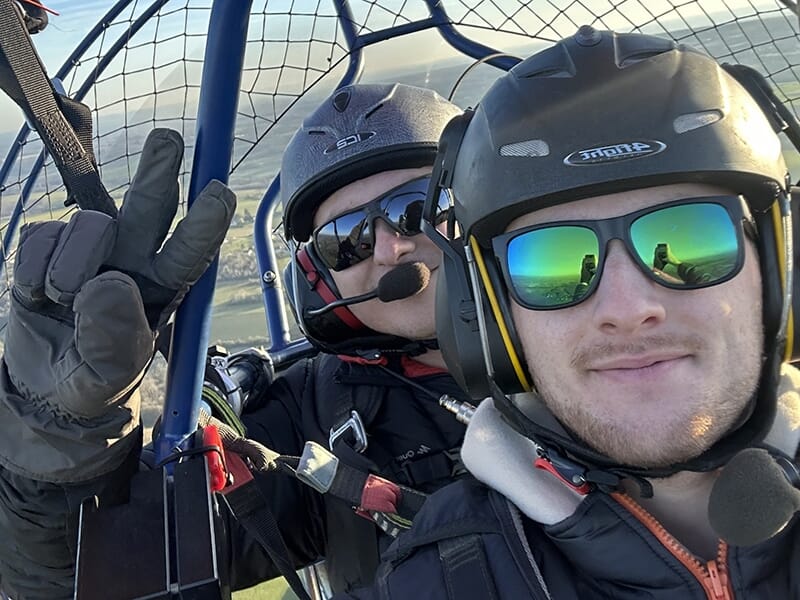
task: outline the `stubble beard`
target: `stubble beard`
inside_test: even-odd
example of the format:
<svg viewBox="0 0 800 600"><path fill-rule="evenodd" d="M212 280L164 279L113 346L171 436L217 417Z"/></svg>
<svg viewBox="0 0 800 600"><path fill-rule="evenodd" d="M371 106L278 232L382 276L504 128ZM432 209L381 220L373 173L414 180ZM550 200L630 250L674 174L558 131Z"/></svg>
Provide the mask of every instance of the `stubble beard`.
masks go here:
<svg viewBox="0 0 800 600"><path fill-rule="evenodd" d="M665 421L658 423L645 419L614 420L613 411L600 411L591 403L602 403L602 398L588 398L577 393L569 397L570 391L554 382L534 376L536 387L545 404L566 429L590 448L623 465L650 468L660 468L687 461L698 456L729 432L754 400L760 374L761 345L742 356L741 364L730 364L728 369L718 365L716 377L722 383L715 388L712 377L698 384L693 397L687 402L693 407L689 416L668 415ZM652 404L652 398L642 399Z"/></svg>

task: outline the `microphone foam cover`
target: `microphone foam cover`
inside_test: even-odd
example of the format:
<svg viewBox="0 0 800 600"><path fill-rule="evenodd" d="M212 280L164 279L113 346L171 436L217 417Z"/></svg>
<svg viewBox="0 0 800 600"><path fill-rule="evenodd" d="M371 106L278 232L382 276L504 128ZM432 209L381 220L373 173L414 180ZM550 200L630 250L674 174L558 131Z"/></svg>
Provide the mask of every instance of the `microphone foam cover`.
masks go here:
<svg viewBox="0 0 800 600"><path fill-rule="evenodd" d="M742 451L733 457L720 473L710 495L708 512L711 525L721 538L734 546L751 546L766 540L779 532L800 508L800 492L790 484L782 469L766 450L751 448Z"/></svg>
<svg viewBox="0 0 800 600"><path fill-rule="evenodd" d="M426 288L430 280L430 270L422 261L412 263L403 263L387 273L379 280L377 287L377 297L383 302L389 302L414 296Z"/></svg>

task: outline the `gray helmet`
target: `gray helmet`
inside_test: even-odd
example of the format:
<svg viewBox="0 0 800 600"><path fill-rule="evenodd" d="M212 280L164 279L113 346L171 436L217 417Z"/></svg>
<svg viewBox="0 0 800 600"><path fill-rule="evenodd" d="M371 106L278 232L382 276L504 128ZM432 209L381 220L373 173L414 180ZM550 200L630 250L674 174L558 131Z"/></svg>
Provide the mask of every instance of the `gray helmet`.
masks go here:
<svg viewBox="0 0 800 600"><path fill-rule="evenodd" d="M305 242L311 234L313 214L320 204L336 190L357 180L387 170L432 166L442 129L451 118L461 113L460 109L431 90L399 84L364 84L347 86L338 90L306 119L290 141L283 155L281 171L281 194L284 211L284 224L286 237Z"/></svg>
<svg viewBox="0 0 800 600"><path fill-rule="evenodd" d="M398 84L378 85L351 85L338 90L307 118L291 140L284 154L281 172L281 189L286 237L304 243L311 235L314 212L325 199L338 189L355 181L384 171L433 165L441 132L451 118L461 113L460 109L431 90ZM298 247L293 258L284 271L291 305L298 323L309 341L325 352L373 357L376 353L420 354L437 345L435 340L412 340L376 331L362 324L346 306L320 313L316 311L342 298L331 273L310 243Z"/></svg>
<svg viewBox="0 0 800 600"><path fill-rule="evenodd" d="M514 218L540 208L604 194L680 182L702 182L722 185L746 196L759 231L758 242L764 288L765 362L758 394L738 428L697 459L656 472L638 470L639 475L658 476L684 469L709 470L725 463L732 454L762 438L773 420L776 400L775 387L784 349L785 305L789 298L781 282L789 250L774 226L770 211L778 202L784 206L784 221L788 219L788 174L778 138L764 110L736 78L708 56L665 39L639 34L618 34L582 27L576 35L524 60L495 82L474 112L453 121L441 141L441 185L452 190L456 220L485 267L475 283L484 295L498 299L491 309L496 319L486 318L481 325L485 346L504 347L508 355L490 357L489 378L494 382L496 403L521 432L551 446L559 447L586 464L635 475L638 469L616 464L586 446L525 417L513 394L529 388L530 374L502 366L524 362L511 317L508 294L491 251L491 239L502 232ZM448 364L481 364L472 355L482 344L466 342L468 333L458 319L437 319L441 347ZM447 285L437 297L437 316L463 303L469 290L453 298L457 285ZM452 262L444 261L440 281L459 282L459 273L451 274ZM490 327L493 321L507 325L508 334L500 341Z"/></svg>

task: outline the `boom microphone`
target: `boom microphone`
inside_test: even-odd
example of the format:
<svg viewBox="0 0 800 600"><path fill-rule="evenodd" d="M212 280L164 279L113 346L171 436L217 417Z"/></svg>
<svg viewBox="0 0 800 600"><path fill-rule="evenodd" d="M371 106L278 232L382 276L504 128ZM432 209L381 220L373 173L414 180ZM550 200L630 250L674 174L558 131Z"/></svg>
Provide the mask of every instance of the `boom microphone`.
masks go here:
<svg viewBox="0 0 800 600"><path fill-rule="evenodd" d="M382 302L390 302L410 297L419 293L428 286L430 279L430 270L423 262L403 263L384 275L379 281L376 289L378 299Z"/></svg>
<svg viewBox="0 0 800 600"><path fill-rule="evenodd" d="M715 483L710 496L708 512L711 525L720 537L734 546L751 546L766 540L780 532L800 509L800 492L789 480L796 480L797 467L787 460L774 458L766 450L751 448L740 452L724 467Z"/></svg>
<svg viewBox="0 0 800 600"><path fill-rule="evenodd" d="M428 286L430 279L430 269L422 262L401 264L381 277L376 288L366 293L348 298L338 300L316 309L308 310L306 315L317 316L339 307L365 302L372 299L377 298L382 302L390 302L410 297L419 293Z"/></svg>

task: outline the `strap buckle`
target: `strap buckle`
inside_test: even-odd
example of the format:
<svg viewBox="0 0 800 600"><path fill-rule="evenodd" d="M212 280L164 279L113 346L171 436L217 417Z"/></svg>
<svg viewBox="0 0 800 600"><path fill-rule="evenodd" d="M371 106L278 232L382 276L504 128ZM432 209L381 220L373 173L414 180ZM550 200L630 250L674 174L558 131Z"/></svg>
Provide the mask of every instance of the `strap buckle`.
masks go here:
<svg viewBox="0 0 800 600"><path fill-rule="evenodd" d="M329 434L329 447L332 452L336 441L341 437L349 432L352 437L352 444L349 440L345 440L356 452L362 453L367 449L368 443L366 432L361 418L359 414L355 409L350 412L350 418L346 420L343 424L335 428L332 427Z"/></svg>

